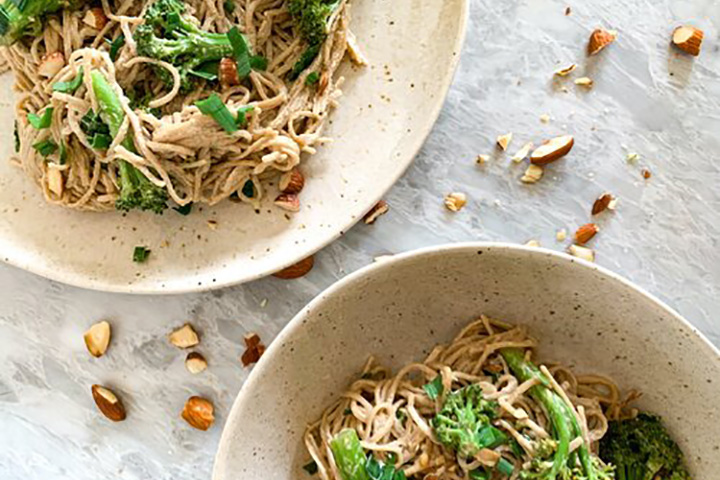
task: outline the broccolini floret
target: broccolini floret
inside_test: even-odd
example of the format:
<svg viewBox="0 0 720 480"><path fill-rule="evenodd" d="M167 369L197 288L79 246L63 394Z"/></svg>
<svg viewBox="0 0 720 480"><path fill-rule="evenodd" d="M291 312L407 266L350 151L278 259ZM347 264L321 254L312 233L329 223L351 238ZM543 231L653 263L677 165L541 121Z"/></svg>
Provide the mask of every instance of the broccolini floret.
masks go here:
<svg viewBox="0 0 720 480"><path fill-rule="evenodd" d="M138 54L170 63L180 70L181 86L184 91L191 89L193 72L204 64L218 61L225 57L232 57L233 48L227 34L206 32L199 28L196 19L187 13L185 4L180 0L159 0L148 8L144 16L145 24L138 26L134 33ZM167 83L172 83L172 76L164 69L158 68L156 73Z"/></svg>
<svg viewBox="0 0 720 480"><path fill-rule="evenodd" d="M79 0L0 0L0 45L10 45L26 35L36 35L40 33L43 24L43 20L46 15L54 13L64 8L71 8L80 6L85 1Z"/></svg>
<svg viewBox="0 0 720 480"><path fill-rule="evenodd" d="M291 80L297 79L304 69L310 66L319 53L322 44L328 36L329 18L340 4L340 0L289 0L288 9L302 38L308 45L294 66L289 75Z"/></svg>
<svg viewBox="0 0 720 480"><path fill-rule="evenodd" d="M468 458L473 456L483 448L493 448L507 441L506 435L489 423L497 416L498 403L483 398L482 390L479 385L473 384L464 387L448 394L439 413L432 419L432 424L436 437L445 447L454 451L460 456Z"/></svg>
<svg viewBox="0 0 720 480"><path fill-rule="evenodd" d="M651 414L641 413L634 419L610 422L608 431L600 443L600 457L605 461L614 465L616 469L616 479L621 480L690 480L691 477L685 465L684 455L677 444L669 435L663 425L660 417Z"/></svg>

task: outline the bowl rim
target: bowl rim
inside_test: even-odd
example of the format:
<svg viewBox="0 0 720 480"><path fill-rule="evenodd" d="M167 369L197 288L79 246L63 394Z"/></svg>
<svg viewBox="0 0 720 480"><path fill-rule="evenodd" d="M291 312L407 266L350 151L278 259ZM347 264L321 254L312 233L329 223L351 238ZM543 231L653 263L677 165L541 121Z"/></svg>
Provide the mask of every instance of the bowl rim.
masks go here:
<svg viewBox="0 0 720 480"><path fill-rule="evenodd" d="M298 258L279 262L270 269L266 268L244 277L238 276L227 276L222 280L210 283L204 282L200 287L195 280L168 288L163 288L160 281L140 285L110 282L102 279L93 279L66 268L57 268L51 264L40 262L24 262L22 255L0 257L4 263L54 281L71 286L104 292L143 295L174 295L212 291L251 282L265 277L293 265L304 258L313 255L339 238L363 218L363 210L357 215L349 216L344 223L339 223L333 234L305 249L298 247ZM387 188L368 198L366 209L369 209L383 198L411 166L435 126L455 77L467 33L469 13L469 0L459 0L458 27L452 46L453 54L438 91L438 100L427 112L426 117L430 119L416 133L408 148L408 161L392 176Z"/></svg>
<svg viewBox="0 0 720 480"><path fill-rule="evenodd" d="M388 259L367 265L338 280L316 296L291 319L273 340L265 353L250 373L237 395L225 422L214 461L212 476L212 480L220 480L219 471L229 450L228 442L231 435L228 427L240 413L256 383L263 378L270 359L286 340L301 329L305 318L329 297L343 290L347 285L365 277L370 277L377 272L414 259L452 252L482 249L509 250L553 257L559 261L574 264L581 268L593 271L643 296L665 311L681 325L691 331L699 342L705 345L716 360L720 362L720 350L702 332L670 306L653 294L624 277L607 268L570 255L566 253L539 247L531 247L505 242L461 242L424 247L393 255Z"/></svg>

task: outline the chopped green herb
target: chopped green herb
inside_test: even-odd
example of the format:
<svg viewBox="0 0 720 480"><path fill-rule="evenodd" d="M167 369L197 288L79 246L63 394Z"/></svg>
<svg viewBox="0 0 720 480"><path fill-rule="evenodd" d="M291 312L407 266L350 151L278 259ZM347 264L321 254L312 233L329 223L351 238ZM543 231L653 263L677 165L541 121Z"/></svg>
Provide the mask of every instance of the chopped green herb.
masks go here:
<svg viewBox="0 0 720 480"><path fill-rule="evenodd" d="M135 246L133 253L133 261L137 263L144 263L150 255L151 251L147 247L143 246Z"/></svg>
<svg viewBox="0 0 720 480"><path fill-rule="evenodd" d="M249 47L243 34L234 26L227 34L229 40L232 46L237 66L238 76L241 81L250 74L251 70Z"/></svg>
<svg viewBox="0 0 720 480"><path fill-rule="evenodd" d="M434 400L438 398L442 394L444 389L442 381L442 376L438 374L432 381L427 384L423 386L423 388L430 399Z"/></svg>
<svg viewBox="0 0 720 480"><path fill-rule="evenodd" d="M91 147L96 150L105 150L111 145L112 141L112 137L108 134L96 133L90 140Z"/></svg>
<svg viewBox="0 0 720 480"><path fill-rule="evenodd" d="M254 188L254 184L251 180L247 180L244 185L242 189L242 192L244 196L249 198L253 198L255 193Z"/></svg>
<svg viewBox="0 0 720 480"><path fill-rule="evenodd" d="M172 208L175 210L175 211L184 216L186 216L190 214L192 210L193 205L192 203L188 203L188 204L181 206Z"/></svg>
<svg viewBox="0 0 720 480"><path fill-rule="evenodd" d="M43 115L39 115L31 112L27 114L27 119L30 124L36 129L45 129L50 127L52 122L53 107L49 107L44 110Z"/></svg>
<svg viewBox="0 0 720 480"><path fill-rule="evenodd" d="M498 470L505 475L508 476L512 475L514 471L514 465L506 459L502 457L501 457L496 466L497 470Z"/></svg>
<svg viewBox="0 0 720 480"><path fill-rule="evenodd" d="M397 460L395 457L391 462L389 456L387 462L383 463L379 461L371 454L369 454L365 464L365 470L370 480L405 480L406 476L402 470L396 470L394 465Z"/></svg>
<svg viewBox="0 0 720 480"><path fill-rule="evenodd" d="M44 157L46 157L54 153L58 150L58 145L52 140L43 140L45 141L38 142L33 145L33 148Z"/></svg>
<svg viewBox="0 0 720 480"><path fill-rule="evenodd" d="M313 460L302 467L309 475L314 475L318 472L318 468L316 463Z"/></svg>
<svg viewBox="0 0 720 480"><path fill-rule="evenodd" d="M60 143L59 164L64 166L67 162L67 151L66 146L64 142Z"/></svg>
<svg viewBox="0 0 720 480"><path fill-rule="evenodd" d="M224 4L223 4L225 12L230 14L234 13L236 7L234 1L235 0L225 0Z"/></svg>
<svg viewBox="0 0 720 480"><path fill-rule="evenodd" d="M211 61L202 64L197 68L188 72L191 74L200 78L210 81L215 81L218 79L219 65L219 61Z"/></svg>
<svg viewBox="0 0 720 480"><path fill-rule="evenodd" d="M16 153L20 151L21 145L18 128L17 125L17 121L15 121L14 124L14 139L15 145L14 145Z"/></svg>
<svg viewBox="0 0 720 480"><path fill-rule="evenodd" d="M254 108L254 106L243 106L237 110L236 124L238 127L243 128L247 125L247 113L251 112Z"/></svg>
<svg viewBox="0 0 720 480"><path fill-rule="evenodd" d="M489 480L491 477L491 472L483 468L479 468L475 470L474 470L469 473L469 476L470 480Z"/></svg>
<svg viewBox="0 0 720 480"><path fill-rule="evenodd" d="M81 85L83 81L83 68L81 67L78 72L75 78L69 81L56 82L52 87L53 91L65 93L74 93Z"/></svg>
<svg viewBox="0 0 720 480"><path fill-rule="evenodd" d="M111 41L108 40L110 46L109 53L110 58L114 62L117 58L120 50L125 44L125 38L123 34L118 36L118 37Z"/></svg>
<svg viewBox="0 0 720 480"><path fill-rule="evenodd" d="M255 55L251 56L249 60L251 68L255 70L264 71L268 68L268 59L261 55Z"/></svg>
<svg viewBox="0 0 720 480"><path fill-rule="evenodd" d="M319 82L320 76L317 72L311 72L306 76L305 81L305 85L310 86L314 85Z"/></svg>
<svg viewBox="0 0 720 480"><path fill-rule="evenodd" d="M304 51L294 65L289 75L289 79L293 81L297 79L304 70L309 67L320 52L321 45L317 44L309 47Z"/></svg>
<svg viewBox="0 0 720 480"><path fill-rule="evenodd" d="M235 119L230 111L217 94L213 93L206 99L197 101L195 104L203 114L213 117L215 120L226 132L231 133L236 132L238 129Z"/></svg>
<svg viewBox="0 0 720 480"><path fill-rule="evenodd" d="M519 458L522 458L524 454L524 451L520 445L517 441L517 440L512 439L509 443L510 448L514 455Z"/></svg>

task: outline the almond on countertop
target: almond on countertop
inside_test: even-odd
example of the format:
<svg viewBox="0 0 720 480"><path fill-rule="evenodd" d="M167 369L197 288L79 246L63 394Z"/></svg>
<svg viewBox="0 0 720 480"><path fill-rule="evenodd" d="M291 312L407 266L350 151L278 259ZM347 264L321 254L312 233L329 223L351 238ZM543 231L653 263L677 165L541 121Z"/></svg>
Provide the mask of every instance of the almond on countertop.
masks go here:
<svg viewBox="0 0 720 480"><path fill-rule="evenodd" d="M288 172L284 173L281 177L279 183L279 187L282 193L289 194L297 194L301 192L304 187L305 180L303 175L296 167Z"/></svg>
<svg viewBox="0 0 720 480"><path fill-rule="evenodd" d="M541 247L541 246L540 242L534 239L530 239L532 240L527 241L524 245L528 247L537 248Z"/></svg>
<svg viewBox="0 0 720 480"><path fill-rule="evenodd" d="M530 153L533 147L533 142L528 142L522 146L521 149L516 152L511 158L513 162L519 163L523 161Z"/></svg>
<svg viewBox="0 0 720 480"><path fill-rule="evenodd" d="M701 30L691 26L680 26L673 31L672 42L677 48L693 56L699 56L704 36L704 32Z"/></svg>
<svg viewBox="0 0 720 480"><path fill-rule="evenodd" d="M555 75L557 76L564 77L569 75L577 68L577 64L572 64L569 66L555 71Z"/></svg>
<svg viewBox="0 0 720 480"><path fill-rule="evenodd" d="M556 239L558 242L562 242L566 240L567 236L567 232L565 229L561 229L556 231Z"/></svg>
<svg viewBox="0 0 720 480"><path fill-rule="evenodd" d="M512 140L513 134L511 133L506 133L508 134L501 135L497 137L496 141L497 145L502 151L506 151L509 145Z"/></svg>
<svg viewBox="0 0 720 480"><path fill-rule="evenodd" d="M490 156L485 154L478 154L476 158L476 162L478 165L482 165L486 163L490 160Z"/></svg>
<svg viewBox="0 0 720 480"><path fill-rule="evenodd" d="M524 183L529 184L533 184L538 182L542 178L544 171L542 167L538 165L530 164L524 173L520 180Z"/></svg>
<svg viewBox="0 0 720 480"><path fill-rule="evenodd" d="M84 334L84 340L87 348L91 355L95 357L100 357L106 353L111 339L111 325L106 321L101 321L91 326Z"/></svg>
<svg viewBox="0 0 720 480"><path fill-rule="evenodd" d="M597 198L593 204L591 212L592 215L597 215L608 209L613 200L613 196L609 192L605 192Z"/></svg>
<svg viewBox="0 0 720 480"><path fill-rule="evenodd" d="M208 400L198 396L192 396L187 401L181 414L181 417L194 428L204 431L208 430L214 424L214 408L213 403Z"/></svg>
<svg viewBox="0 0 720 480"><path fill-rule="evenodd" d="M169 336L169 340L171 344L179 348L183 348L183 349L192 347L198 344L200 340L198 335L191 324L187 323L182 327L172 332Z"/></svg>
<svg viewBox="0 0 720 480"><path fill-rule="evenodd" d="M377 219L389 211L389 206L384 200L380 200L364 217L364 222L369 225L374 224Z"/></svg>
<svg viewBox="0 0 720 480"><path fill-rule="evenodd" d="M568 249L568 253L575 257L580 258L589 262L595 262L595 255L593 250L589 248L577 245L571 245Z"/></svg>
<svg viewBox="0 0 720 480"><path fill-rule="evenodd" d="M126 417L126 412L122 402L113 391L105 387L98 385L92 385L91 389L92 395L97 407L105 417L115 422L123 421Z"/></svg>
<svg viewBox="0 0 720 480"><path fill-rule="evenodd" d="M463 193L457 192L453 192L445 196L444 200L444 204L447 209L453 212L457 212L461 210L467 203L467 196Z"/></svg>
<svg viewBox="0 0 720 480"><path fill-rule="evenodd" d="M244 340L246 348L241 357L242 362L244 367L248 367L252 364L257 363L267 348L265 346L261 341L259 336L255 333L250 333L244 336Z"/></svg>
<svg viewBox="0 0 720 480"><path fill-rule="evenodd" d="M282 279L294 279L299 278L307 274L313 268L314 264L314 258L315 257L311 256L304 259L299 262L273 274L274 277Z"/></svg>
<svg viewBox="0 0 720 480"><path fill-rule="evenodd" d="M589 89L593 87L594 83L594 82L591 78L587 77L581 77L576 79L575 78L574 82L576 85L584 87Z"/></svg>
<svg viewBox="0 0 720 480"><path fill-rule="evenodd" d="M208 364L206 360L203 355L197 352L190 352L187 356L185 362L186 369L193 374L197 374L207 369Z"/></svg>
<svg viewBox="0 0 720 480"><path fill-rule="evenodd" d="M599 228L596 224L592 223L588 223L579 227L575 234L575 242L579 245L584 245L588 242L599 232Z"/></svg>
<svg viewBox="0 0 720 480"><path fill-rule="evenodd" d="M606 47L615 41L618 33L600 28L593 31L589 39L587 51L588 55L594 55L598 53Z"/></svg>
<svg viewBox="0 0 720 480"><path fill-rule="evenodd" d="M557 160L566 155L570 152L574 144L574 138L570 135L564 135L549 140L533 151L530 156L531 163L537 165L546 165Z"/></svg>

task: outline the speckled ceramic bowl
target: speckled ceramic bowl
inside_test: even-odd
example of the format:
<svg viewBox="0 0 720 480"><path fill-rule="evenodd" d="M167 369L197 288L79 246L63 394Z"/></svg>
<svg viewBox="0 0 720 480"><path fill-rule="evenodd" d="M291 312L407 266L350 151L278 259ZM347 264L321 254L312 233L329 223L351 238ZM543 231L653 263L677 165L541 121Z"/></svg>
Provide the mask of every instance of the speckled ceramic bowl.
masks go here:
<svg viewBox="0 0 720 480"><path fill-rule="evenodd" d="M307 179L300 212L290 217L267 201L258 213L227 201L214 207L196 208L187 218L170 210L163 215L77 212L46 204L38 188L22 172L7 161L12 152L14 115L11 74L0 77L0 186L0 260L62 282L93 289L137 293L175 293L209 289L257 279L296 263L331 242L361 218L387 191L411 163L435 121L453 77L464 35L467 16L467 0L420 1L412 0L356 0L352 6L352 27L371 65L361 70L344 63L341 72L346 78L339 107L333 113L326 133L335 139L301 166ZM145 245L153 251L148 261L141 265L131 262L135 245ZM217 228L209 229L208 220L215 220Z"/></svg>
<svg viewBox="0 0 720 480"><path fill-rule="evenodd" d="M680 316L647 293L607 270L556 252L502 244L460 244L410 252L360 270L327 289L296 316L272 344L239 395L226 424L215 463L214 480L286 480L307 478L300 468L308 459L301 440L306 425L343 391L371 353L394 368L424 357L434 345L450 340L461 328L482 313L526 326L541 341L540 358L565 362L579 371L604 374L613 377L622 388L637 388L645 393L637 405L661 414L684 448L696 479L718 478L720 458L720 353Z"/></svg>

